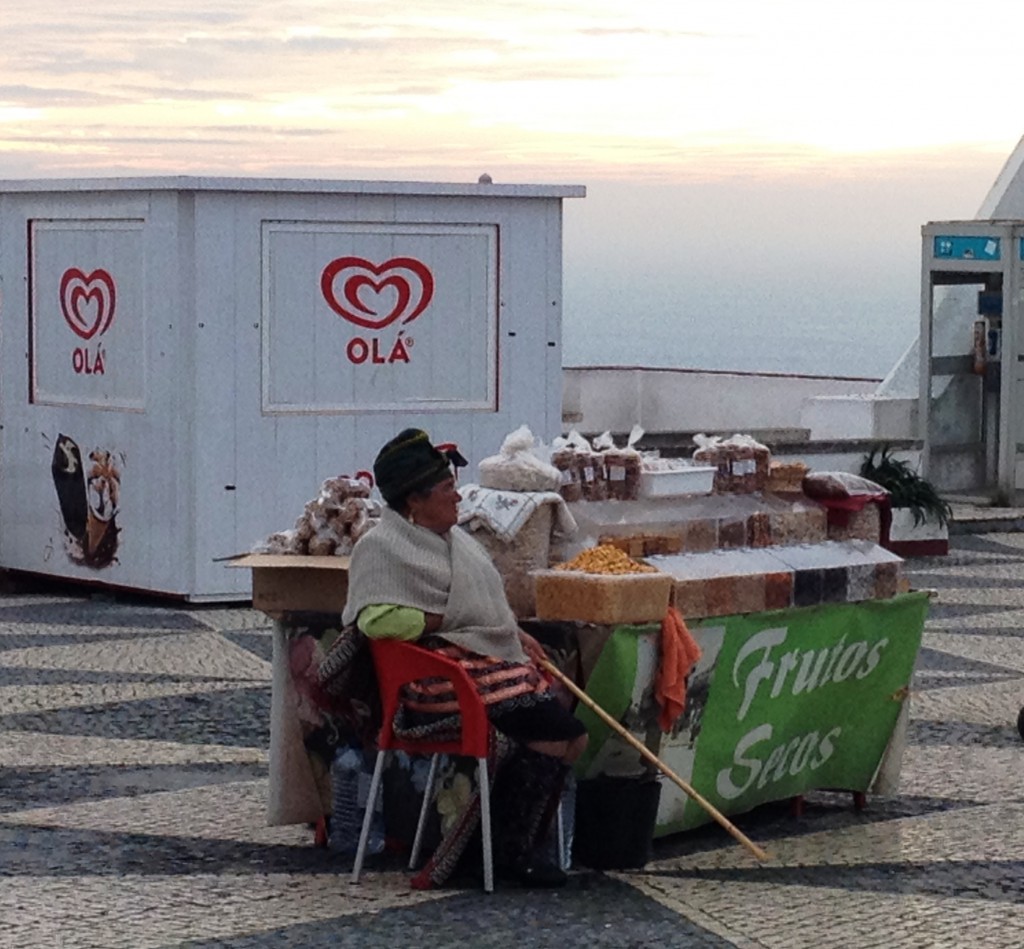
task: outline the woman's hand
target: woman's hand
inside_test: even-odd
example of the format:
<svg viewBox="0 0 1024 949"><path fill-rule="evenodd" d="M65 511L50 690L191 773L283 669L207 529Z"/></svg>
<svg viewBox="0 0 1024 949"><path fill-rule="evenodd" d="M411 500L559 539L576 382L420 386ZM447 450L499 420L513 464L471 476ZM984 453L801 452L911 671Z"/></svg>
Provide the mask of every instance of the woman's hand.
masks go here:
<svg viewBox="0 0 1024 949"><path fill-rule="evenodd" d="M437 632L440 628L443 622L443 615L430 613L425 612L424 617L425 623L423 633L426 634Z"/></svg>
<svg viewBox="0 0 1024 949"><path fill-rule="evenodd" d="M538 666L548 659L543 647L534 637L520 629L519 634L521 644L528 658Z"/></svg>

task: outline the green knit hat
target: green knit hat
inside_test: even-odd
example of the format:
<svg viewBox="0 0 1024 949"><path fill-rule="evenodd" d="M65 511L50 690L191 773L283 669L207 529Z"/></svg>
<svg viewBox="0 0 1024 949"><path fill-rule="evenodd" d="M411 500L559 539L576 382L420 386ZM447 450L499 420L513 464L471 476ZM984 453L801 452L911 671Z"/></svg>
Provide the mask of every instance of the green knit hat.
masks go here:
<svg viewBox="0 0 1024 949"><path fill-rule="evenodd" d="M453 445L433 446L426 431L410 428L402 431L382 448L376 457L373 468L376 483L385 501L392 507L398 505L413 491L434 486L452 475L452 466L461 467L468 463Z"/></svg>

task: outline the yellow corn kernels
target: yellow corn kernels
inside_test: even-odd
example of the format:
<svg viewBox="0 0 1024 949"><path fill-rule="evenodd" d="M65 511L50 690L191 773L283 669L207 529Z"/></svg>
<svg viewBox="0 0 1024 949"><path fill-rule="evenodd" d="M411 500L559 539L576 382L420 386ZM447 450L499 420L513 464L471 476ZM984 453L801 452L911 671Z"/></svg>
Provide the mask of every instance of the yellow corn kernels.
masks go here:
<svg viewBox="0 0 1024 949"><path fill-rule="evenodd" d="M638 562L629 557L623 550L609 544L602 544L596 547L586 549L567 562L556 565L554 569L576 571L597 574L617 575L656 572L655 568Z"/></svg>

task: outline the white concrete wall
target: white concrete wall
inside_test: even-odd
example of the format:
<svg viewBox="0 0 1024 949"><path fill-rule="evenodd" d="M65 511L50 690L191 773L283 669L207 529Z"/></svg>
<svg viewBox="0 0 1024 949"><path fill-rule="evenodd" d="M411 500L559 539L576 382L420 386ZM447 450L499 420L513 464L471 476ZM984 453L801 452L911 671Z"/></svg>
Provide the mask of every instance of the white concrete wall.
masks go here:
<svg viewBox="0 0 1024 949"><path fill-rule="evenodd" d="M808 429L811 440L826 440L859 438L877 440L897 440L917 438L918 400L881 398L870 394L855 394L843 396L816 396L806 402L801 413L801 427Z"/></svg>
<svg viewBox="0 0 1024 949"><path fill-rule="evenodd" d="M566 429L575 428L584 432L627 432L637 423L647 432L744 431L803 428L802 413L809 400L824 396L866 397L875 391L880 380L775 374L639 368L587 367L563 369L563 422ZM860 431L853 431L844 437L860 437Z"/></svg>

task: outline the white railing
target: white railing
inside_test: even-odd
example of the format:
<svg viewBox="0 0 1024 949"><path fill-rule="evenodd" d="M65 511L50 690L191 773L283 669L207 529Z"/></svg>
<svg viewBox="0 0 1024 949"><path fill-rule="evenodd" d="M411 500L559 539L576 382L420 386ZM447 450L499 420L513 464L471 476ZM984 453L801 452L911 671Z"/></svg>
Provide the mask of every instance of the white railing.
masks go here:
<svg viewBox="0 0 1024 949"><path fill-rule="evenodd" d="M864 426L849 414L849 404L868 402L880 383L880 379L787 374L631 367L595 366L563 369L563 421L566 428L574 427L583 432L627 432L637 423L650 433L663 432L809 430L808 413L813 407L821 415L819 400L825 400L825 413L845 414L847 425L860 429ZM870 427L866 430L849 430L847 438L872 437ZM838 437L831 430L827 437Z"/></svg>

